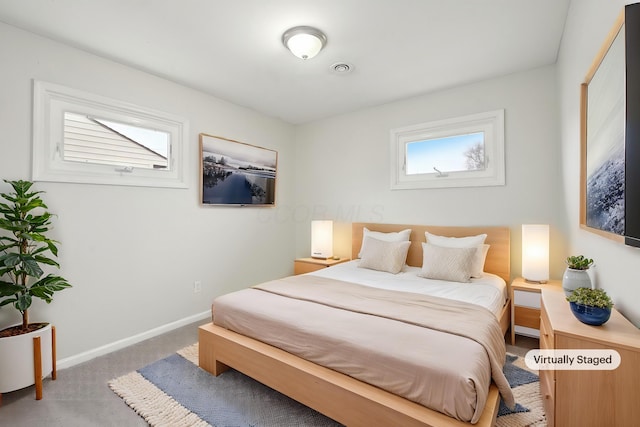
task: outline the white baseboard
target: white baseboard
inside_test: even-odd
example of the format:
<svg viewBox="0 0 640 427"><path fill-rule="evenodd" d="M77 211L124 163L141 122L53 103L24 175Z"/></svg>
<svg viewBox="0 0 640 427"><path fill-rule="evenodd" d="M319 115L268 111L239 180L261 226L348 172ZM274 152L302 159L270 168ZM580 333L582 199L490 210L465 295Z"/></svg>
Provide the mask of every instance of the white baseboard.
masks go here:
<svg viewBox="0 0 640 427"><path fill-rule="evenodd" d="M211 316L211 310L207 311L190 316L127 338L72 356L62 359L57 362L57 369L64 369L112 352L162 334L178 328L207 318Z"/></svg>

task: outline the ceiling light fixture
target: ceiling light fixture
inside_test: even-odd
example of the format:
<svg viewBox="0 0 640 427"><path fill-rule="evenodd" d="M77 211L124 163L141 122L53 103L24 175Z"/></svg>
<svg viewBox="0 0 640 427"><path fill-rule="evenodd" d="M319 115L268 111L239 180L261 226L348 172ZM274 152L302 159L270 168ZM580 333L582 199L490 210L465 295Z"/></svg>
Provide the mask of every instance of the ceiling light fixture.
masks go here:
<svg viewBox="0 0 640 427"><path fill-rule="evenodd" d="M288 29L283 35L282 40L283 44L296 56L304 60L312 58L317 55L326 44L327 40L326 35L319 30L315 28L307 26L299 26Z"/></svg>

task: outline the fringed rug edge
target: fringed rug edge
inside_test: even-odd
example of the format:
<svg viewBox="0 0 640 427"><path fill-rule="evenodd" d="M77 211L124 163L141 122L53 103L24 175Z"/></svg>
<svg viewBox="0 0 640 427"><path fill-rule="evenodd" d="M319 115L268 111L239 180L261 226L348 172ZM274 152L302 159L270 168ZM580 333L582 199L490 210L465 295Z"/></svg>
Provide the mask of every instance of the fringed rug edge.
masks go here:
<svg viewBox="0 0 640 427"><path fill-rule="evenodd" d="M211 426L169 396L140 374L135 371L112 380L108 384L111 390L117 395L122 398L124 402L152 426L193 427L206 427Z"/></svg>

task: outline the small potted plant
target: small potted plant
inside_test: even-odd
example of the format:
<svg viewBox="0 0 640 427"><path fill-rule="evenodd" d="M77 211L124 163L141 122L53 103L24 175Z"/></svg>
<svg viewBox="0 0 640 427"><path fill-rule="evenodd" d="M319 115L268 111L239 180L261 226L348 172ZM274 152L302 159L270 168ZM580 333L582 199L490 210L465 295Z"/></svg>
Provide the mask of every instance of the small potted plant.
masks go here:
<svg viewBox="0 0 640 427"><path fill-rule="evenodd" d="M574 315L577 319L586 324L597 326L601 325L609 320L613 303L611 299L604 290L581 287L572 291L571 295L567 297Z"/></svg>
<svg viewBox="0 0 640 427"><path fill-rule="evenodd" d="M593 263L593 260L582 255L575 256L570 256L565 260L567 267L565 270L562 281L562 286L566 296L570 296L573 290L581 287L590 288L592 285L591 280L587 271Z"/></svg>
<svg viewBox="0 0 640 427"><path fill-rule="evenodd" d="M53 274L45 274L43 268L60 268L58 263L54 258L58 256L57 241L51 239L45 235L50 229L52 215L40 196L41 191L31 191L32 182L20 180L16 181L5 180L14 190L10 193L0 193L0 265L0 307L11 306L20 313L22 320L20 324L0 330L0 394L29 386L35 383L33 337L41 337L42 374L45 376L52 372L52 339L51 324L42 322L30 323L29 312L33 299L39 298L50 304L54 293L72 286L63 278Z"/></svg>

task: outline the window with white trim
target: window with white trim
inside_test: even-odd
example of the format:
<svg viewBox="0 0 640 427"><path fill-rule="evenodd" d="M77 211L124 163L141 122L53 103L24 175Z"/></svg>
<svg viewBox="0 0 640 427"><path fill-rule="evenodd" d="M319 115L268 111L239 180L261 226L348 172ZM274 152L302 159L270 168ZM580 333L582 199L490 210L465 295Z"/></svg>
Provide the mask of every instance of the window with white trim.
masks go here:
<svg viewBox="0 0 640 427"><path fill-rule="evenodd" d="M46 181L179 188L186 188L188 121L180 117L59 85L34 80L33 155L33 181Z"/></svg>
<svg viewBox="0 0 640 427"><path fill-rule="evenodd" d="M505 185L504 145L504 109L409 126L391 130L391 189L404 189L485 186Z"/></svg>

